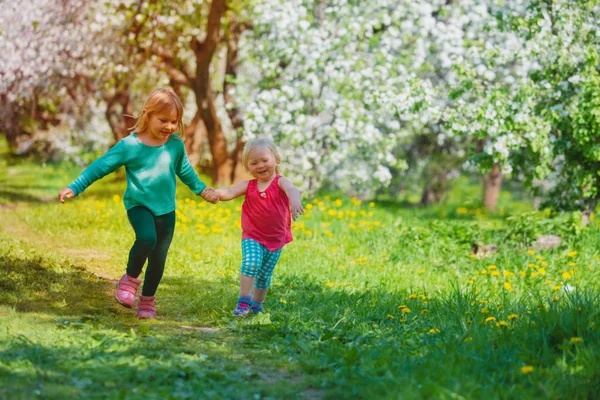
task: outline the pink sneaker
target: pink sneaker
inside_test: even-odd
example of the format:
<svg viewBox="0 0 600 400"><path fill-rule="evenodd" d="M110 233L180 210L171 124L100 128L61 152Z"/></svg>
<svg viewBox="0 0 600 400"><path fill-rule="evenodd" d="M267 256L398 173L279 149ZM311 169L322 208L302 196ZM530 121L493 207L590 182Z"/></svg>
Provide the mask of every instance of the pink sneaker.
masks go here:
<svg viewBox="0 0 600 400"><path fill-rule="evenodd" d="M137 312L137 317L140 319L156 319L155 308L156 304L155 300L155 296L146 296L140 295L138 303Z"/></svg>
<svg viewBox="0 0 600 400"><path fill-rule="evenodd" d="M124 274L118 282L117 284L115 297L117 301L122 305L129 308L133 308L135 301L137 291L141 283L141 279L131 277L126 274Z"/></svg>

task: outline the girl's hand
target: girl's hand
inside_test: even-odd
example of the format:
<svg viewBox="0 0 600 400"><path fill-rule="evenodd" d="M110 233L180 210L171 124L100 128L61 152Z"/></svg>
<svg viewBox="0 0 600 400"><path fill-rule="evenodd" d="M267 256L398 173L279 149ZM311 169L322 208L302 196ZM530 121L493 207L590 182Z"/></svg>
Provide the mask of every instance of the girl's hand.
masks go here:
<svg viewBox="0 0 600 400"><path fill-rule="evenodd" d="M290 207L290 209L291 215L294 221L296 220L298 216L303 214L303 210L304 211L301 203L294 204L294 202L291 202Z"/></svg>
<svg viewBox="0 0 600 400"><path fill-rule="evenodd" d="M200 194L201 197L208 202L215 204L219 202L219 197L215 190L211 187L206 187Z"/></svg>
<svg viewBox="0 0 600 400"><path fill-rule="evenodd" d="M58 198L61 203L65 203L65 199L67 199L75 197L73 190L67 187L59 191Z"/></svg>

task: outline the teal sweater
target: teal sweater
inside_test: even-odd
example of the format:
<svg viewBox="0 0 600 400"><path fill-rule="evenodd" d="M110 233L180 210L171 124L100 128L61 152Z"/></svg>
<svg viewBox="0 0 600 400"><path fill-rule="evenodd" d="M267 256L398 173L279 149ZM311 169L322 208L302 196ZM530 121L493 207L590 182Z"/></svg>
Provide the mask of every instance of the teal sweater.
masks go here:
<svg viewBox="0 0 600 400"><path fill-rule="evenodd" d="M125 166L127 185L123 198L125 207L128 210L136 206L145 206L156 216L167 214L175 210L176 174L197 196L206 188L206 184L200 180L188 160L183 141L176 135L172 135L168 142L161 146L151 146L143 144L134 133L121 140L106 153L88 166L77 179L68 186L77 196L93 183L122 166Z"/></svg>

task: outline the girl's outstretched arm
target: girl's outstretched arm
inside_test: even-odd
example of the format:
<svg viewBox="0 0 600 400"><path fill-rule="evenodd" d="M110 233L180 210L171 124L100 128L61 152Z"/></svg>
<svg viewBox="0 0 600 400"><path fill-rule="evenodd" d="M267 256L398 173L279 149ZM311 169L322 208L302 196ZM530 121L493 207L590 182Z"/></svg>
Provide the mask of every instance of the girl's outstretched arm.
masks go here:
<svg viewBox="0 0 600 400"><path fill-rule="evenodd" d="M59 199L63 204L65 198L71 198L80 194L94 182L115 171L125 163L128 157L128 149L122 139L102 156L94 161L66 188L62 189L59 193Z"/></svg>
<svg viewBox="0 0 600 400"><path fill-rule="evenodd" d="M245 195L248 185L248 180L239 183L233 186L221 188L215 190L221 201L227 201Z"/></svg>
<svg viewBox="0 0 600 400"><path fill-rule="evenodd" d="M278 180L278 182L281 189L285 192L287 196L290 201L290 211L294 221L298 216L303 214L303 207L301 203L301 195L297 188L295 187L290 179L283 177Z"/></svg>

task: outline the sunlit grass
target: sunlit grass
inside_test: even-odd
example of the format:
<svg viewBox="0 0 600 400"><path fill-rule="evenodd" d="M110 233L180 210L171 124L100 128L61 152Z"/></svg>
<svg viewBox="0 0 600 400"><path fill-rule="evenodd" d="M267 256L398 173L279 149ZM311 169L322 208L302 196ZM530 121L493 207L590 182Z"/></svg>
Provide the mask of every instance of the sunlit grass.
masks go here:
<svg viewBox="0 0 600 400"><path fill-rule="evenodd" d="M39 167L28 164L4 169L2 198L8 206L0 210L2 220L0 257L3 276L0 317L5 330L0 330L0 364L11 389L0 389L2 396L28 398L38 393L47 397L81 396L102 390L108 396L123 393L111 368L123 367L128 381L124 397L188 397L195 393L225 398L304 396L310 398L535 398L589 398L600 391L600 340L597 333L600 322L598 228L596 222L584 229L568 216L552 217L546 213L532 214L531 208L504 195L503 206L495 213L487 213L475 202L453 197L444 205L428 209L406 208L349 198L325 195L305 200L305 213L293 226L295 240L285 248L265 304L265 316L238 321L229 316L236 299L241 252L239 219L241 200L211 205L179 186L176 234L157 296L159 321L148 324L137 322L130 311L117 306L112 298L113 281L123 273L133 237L121 199L124 181L113 175L94 185L85 194L62 205L49 199L80 172L77 168ZM561 246L550 251L533 250L519 241L523 236L557 232L564 238ZM470 254L471 241L497 244L501 251L481 260ZM504 219L527 212L521 223ZM149 379L157 374L168 378Z"/></svg>

